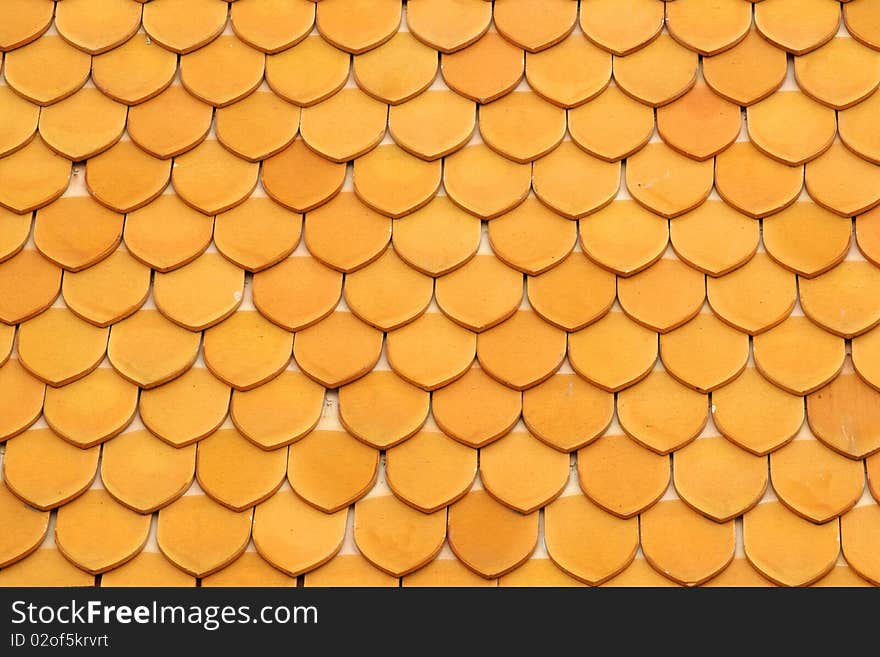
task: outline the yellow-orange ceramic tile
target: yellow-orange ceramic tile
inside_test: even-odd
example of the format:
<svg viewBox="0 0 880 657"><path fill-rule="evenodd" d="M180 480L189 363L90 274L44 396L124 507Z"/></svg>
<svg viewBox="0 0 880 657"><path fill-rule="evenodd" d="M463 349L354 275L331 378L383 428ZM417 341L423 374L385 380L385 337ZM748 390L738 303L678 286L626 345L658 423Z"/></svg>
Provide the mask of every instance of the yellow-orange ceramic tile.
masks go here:
<svg viewBox="0 0 880 657"><path fill-rule="evenodd" d="M816 203L845 217L851 217L865 212L880 203L880 194L876 191L880 181L880 166L867 162L853 153L841 143L835 143L822 155L806 165L805 183L807 191Z"/></svg>
<svg viewBox="0 0 880 657"><path fill-rule="evenodd" d="M564 108L575 107L597 96L608 86L612 70L612 59L611 55L583 37L581 33L571 33L558 44L541 52L530 52L526 54L526 76L532 89L547 100Z"/></svg>
<svg viewBox="0 0 880 657"><path fill-rule="evenodd" d="M612 311L596 322L570 335L568 356L574 370L592 383L610 392L616 392L623 389L647 376L657 359L658 347L657 334L631 320L622 312Z"/></svg>
<svg viewBox="0 0 880 657"><path fill-rule="evenodd" d="M180 68L180 78L183 85L188 91L201 100L217 107L222 107L240 100L255 90L263 80L265 54L247 45L234 36L221 36L202 48L181 57ZM223 70L225 75L219 76L215 73L219 70Z"/></svg>
<svg viewBox="0 0 880 657"><path fill-rule="evenodd" d="M664 23L664 5L656 0L589 0L580 7L580 26L588 38L601 47L617 55L625 55L641 48L659 35Z"/></svg>
<svg viewBox="0 0 880 657"><path fill-rule="evenodd" d="M96 327L80 319L65 308L50 308L38 316L20 325L18 336L18 351L22 365L30 372L50 385L61 386L80 378L94 369L104 357L109 330Z"/></svg>
<svg viewBox="0 0 880 657"><path fill-rule="evenodd" d="M388 126L392 137L399 146L411 154L426 160L434 160L458 150L470 139L475 127L475 103L449 90L429 90L404 103L390 107ZM484 0L470 0L482 3Z"/></svg>
<svg viewBox="0 0 880 657"><path fill-rule="evenodd" d="M780 91L747 108L747 119L749 136L753 145L767 155L787 165L800 165L817 157L831 147L836 134L836 114L833 110L815 101L799 91Z"/></svg>
<svg viewBox="0 0 880 657"><path fill-rule="evenodd" d="M409 324L388 333L386 347L389 364L398 375L407 381L425 390L431 391L446 385L463 375L472 364L476 351L476 334L455 323L439 312L427 312Z"/></svg>
<svg viewBox="0 0 880 657"><path fill-rule="evenodd" d="M701 585L704 587L718 587L731 588L754 587L770 587L775 585L763 577L751 564L746 558L737 556L733 560L729 566L716 576Z"/></svg>
<svg viewBox="0 0 880 657"><path fill-rule="evenodd" d="M836 37L820 48L808 54L795 58L795 71L798 84L803 91L817 100L835 109L841 110L853 106L873 93L880 82L880 54L862 45L854 39L845 37Z"/></svg>
<svg viewBox="0 0 880 657"><path fill-rule="evenodd" d="M858 575L853 568L848 565L842 565L839 563L825 576L810 586L815 587L859 587L872 586L869 582Z"/></svg>
<svg viewBox="0 0 880 657"><path fill-rule="evenodd" d="M567 573L581 581L591 585L598 585L623 571L631 562L637 551L639 542L638 520L615 517L595 505L583 494L575 494L561 497L548 505L545 511L545 538L548 554L555 564ZM601 542L596 540L596 536L602 536Z"/></svg>
<svg viewBox="0 0 880 657"><path fill-rule="evenodd" d="M287 451L284 447L270 451L262 449L247 440L235 429L221 429L199 442L197 450L196 475L201 488L215 500L234 511L241 511L268 499L280 486L285 478L287 463Z"/></svg>
<svg viewBox="0 0 880 657"><path fill-rule="evenodd" d="M185 152L203 140L207 134L211 123L212 107L189 94L181 85L172 85L151 99L129 109L127 125L128 132L132 140L143 149L156 157L166 159Z"/></svg>
<svg viewBox="0 0 880 657"><path fill-rule="evenodd" d="M75 500L59 509L55 529L55 538L58 549L67 558L80 568L92 574L102 573L126 562L139 553L145 544L149 533L150 517L139 514L119 504L106 490L98 489L87 491Z"/></svg>
<svg viewBox="0 0 880 657"><path fill-rule="evenodd" d="M253 539L257 550L264 559L287 574L294 577L325 563L334 556L341 546L345 532L346 514L344 510L329 515L307 504L290 490L281 490L257 507L254 514Z"/></svg>
<svg viewBox="0 0 880 657"><path fill-rule="evenodd" d="M713 392L712 403L712 412L715 425L727 438L752 454L763 456L788 443L797 433L803 424L804 416L804 403L802 398L785 391L769 382L753 367L747 367L737 379Z"/></svg>
<svg viewBox="0 0 880 657"><path fill-rule="evenodd" d="M292 103L303 106L309 106L319 102L335 94L345 83L349 76L350 58L348 54L335 48L318 35L311 35L293 47L266 58L265 80L275 93Z"/></svg>
<svg viewBox="0 0 880 657"><path fill-rule="evenodd" d="M627 277L643 270L657 261L665 252L669 239L669 230L667 221L630 200L624 200L615 202L593 214L579 220L580 241L584 252L596 263L622 276Z"/></svg>
<svg viewBox="0 0 880 657"><path fill-rule="evenodd" d="M34 249L24 249L11 258L0 263L0 321L7 324L14 325L35 317L51 306L57 297L60 289L62 270Z"/></svg>
<svg viewBox="0 0 880 657"><path fill-rule="evenodd" d="M631 319L655 331L666 332L680 326L698 314L703 305L706 296L704 274L687 266L676 258L662 258L648 268L629 278L618 278L618 298L623 310Z"/></svg>
<svg viewBox="0 0 880 657"><path fill-rule="evenodd" d="M880 539L880 506L868 504L852 510L841 517L841 540L843 553L852 569L876 586L880 586L880 561L877 556L875 547Z"/></svg>
<svg viewBox="0 0 880 657"><path fill-rule="evenodd" d="M297 139L281 152L263 161L261 169L261 182L268 196L285 206L297 212L306 212L317 207L337 194L341 189L344 182L346 169L344 164L329 161L311 150L302 139Z"/></svg>
<svg viewBox="0 0 880 657"><path fill-rule="evenodd" d="M708 396L697 392L679 383L663 370L655 370L643 380L618 394L617 409L620 424L626 433L642 445L660 454L666 454L681 448L696 438L705 426L708 418Z"/></svg>
<svg viewBox="0 0 880 657"><path fill-rule="evenodd" d="M280 98L270 91L256 91L249 96L232 104L217 110L216 117L216 127L217 139L233 153L251 162L262 160L281 151L291 143L297 134L301 110Z"/></svg>
<svg viewBox="0 0 880 657"><path fill-rule="evenodd" d="M799 279L800 298L805 314L825 329L845 338L850 338L865 332L880 322L880 308L876 291L880 285L880 269L869 261L846 260L824 274L812 279Z"/></svg>
<svg viewBox="0 0 880 657"><path fill-rule="evenodd" d="M608 434L578 451L578 472L581 488L591 500L616 516L629 518L650 507L661 497L668 486L670 477L670 462L668 457L659 455L643 447L625 435Z"/></svg>
<svg viewBox="0 0 880 657"><path fill-rule="evenodd" d="M657 110L657 126L659 134L667 145L685 156L699 160L706 160L718 154L734 142L740 132L741 112L739 106L722 98L703 82L699 82L682 97ZM741 5L741 0L728 0Z"/></svg>
<svg viewBox="0 0 880 657"><path fill-rule="evenodd" d="M147 205L162 193L171 178L172 161L158 159L141 150L134 142L125 140L87 161L85 180L89 191L98 202L112 210L122 213L127 213Z"/></svg>
<svg viewBox="0 0 880 657"><path fill-rule="evenodd" d="M438 431L420 431L407 441L388 450L386 457L386 474L388 483L395 494L408 504L426 513L432 513L456 501L470 489L477 471L477 451L455 441Z"/></svg>
<svg viewBox="0 0 880 657"><path fill-rule="evenodd" d="M97 472L100 448L81 449L60 438L51 429L35 429L20 434L6 443L3 471L6 486L16 495L37 509L45 510L62 505L77 497L91 485Z"/></svg>
<svg viewBox="0 0 880 657"><path fill-rule="evenodd" d="M142 25L151 38L166 48L178 53L186 53L200 48L214 39L223 31L227 18L228 5L218 0L161 0L144 8Z"/></svg>
<svg viewBox="0 0 880 657"><path fill-rule="evenodd" d="M534 311L520 310L504 322L477 336L477 354L481 367L491 376L500 382L517 390L522 390L535 386L553 375L565 359L567 344L565 332L544 322Z"/></svg>
<svg viewBox="0 0 880 657"><path fill-rule="evenodd" d="M548 102L533 92L516 91L487 105L481 106L479 127L481 135L487 145L500 154L519 163L530 162L550 152L561 142L566 130L566 116L564 110Z"/></svg>
<svg viewBox="0 0 880 657"><path fill-rule="evenodd" d="M530 163L516 163L496 153L485 144L480 144L467 147L447 157L445 161L443 182L448 195L454 202L467 211L482 218L489 219L499 216L523 202L529 193L531 181L532 167Z"/></svg>
<svg viewBox="0 0 880 657"><path fill-rule="evenodd" d="M358 553L338 555L322 567L306 574L303 582L305 587L325 587L329 588L350 587L399 587L400 580L378 569Z"/></svg>
<svg viewBox="0 0 880 657"><path fill-rule="evenodd" d="M136 34L122 46L94 58L92 66L92 78L96 86L105 94L111 98L125 104L137 104L152 98L160 93L170 85L177 73L177 56L154 43L144 34Z"/></svg>
<svg viewBox="0 0 880 657"><path fill-rule="evenodd" d="M749 261L755 253L760 240L760 223L738 212L722 201L709 200L696 208L670 222L669 231L672 246L679 258L691 266L711 276L720 276L732 271Z"/></svg>
<svg viewBox="0 0 880 657"><path fill-rule="evenodd" d="M528 298L533 309L546 321L560 328L570 331L577 331L600 319L609 311L616 298L616 280L614 275L598 266L581 253L572 253L556 266L537 276L528 276Z"/></svg>
<svg viewBox="0 0 880 657"><path fill-rule="evenodd" d="M665 577L652 567L643 556L639 555L630 565L630 566L619 575L606 582L603 586L610 587L676 587L680 585Z"/></svg>
<svg viewBox="0 0 880 657"><path fill-rule="evenodd" d="M700 513L717 522L726 522L732 520L754 506L764 494L768 480L766 459L746 452L722 437L704 437L693 442L677 452L673 456L674 485L678 494L684 502Z"/></svg>
<svg viewBox="0 0 880 657"><path fill-rule="evenodd" d="M494 21L499 33L512 42L531 52L541 51L562 41L573 29L577 16L577 7L565 0L503 0L494 7Z"/></svg>
<svg viewBox="0 0 880 657"><path fill-rule="evenodd" d="M876 328L853 339L851 352L854 366L859 375L871 386L880 390L880 329Z"/></svg>
<svg viewBox="0 0 880 657"><path fill-rule="evenodd" d="M43 548L36 551L27 558L3 570L0 574L0 587L20 587L24 586L33 587L95 587L95 577L84 572L69 561L55 548Z"/></svg>
<svg viewBox="0 0 880 657"><path fill-rule="evenodd" d="M47 30L52 23L54 10L54 3L50 0L42 0L38 2L32 2L28 0L11 0L4 4L0 32L0 50L5 51L17 48L37 38Z"/></svg>
<svg viewBox="0 0 880 657"><path fill-rule="evenodd" d="M16 328L15 326L7 325L0 325L0 367L8 360L12 349Z"/></svg>
<svg viewBox="0 0 880 657"><path fill-rule="evenodd" d="M206 249L212 238L214 219L187 206L174 193L158 197L148 205L126 215L124 237L126 246L132 255L159 272L166 272L192 262ZM108 243L110 237L119 234L111 232L111 227L122 220L121 215L109 214L101 221L102 233L106 233Z"/></svg>
<svg viewBox="0 0 880 657"><path fill-rule="evenodd" d="M329 267L347 273L363 267L376 259L384 252L391 237L392 220L376 212L367 206L352 192L344 192L320 207L306 214L305 225L305 242L310 253ZM340 239L340 235L344 235L346 239Z"/></svg>
<svg viewBox="0 0 880 657"><path fill-rule="evenodd" d="M127 107L108 98L98 90L93 88L83 88L71 96L49 107L43 108L40 114L39 130L42 137L48 146L65 157L74 161L83 161L108 148L120 138L125 128Z"/></svg>
<svg viewBox="0 0 880 657"><path fill-rule="evenodd" d="M244 436L263 449L275 449L289 444L305 436L317 425L323 406L325 389L303 374L287 370L272 380L252 390L244 392L237 389L233 394L230 409L232 421Z"/></svg>
<svg viewBox="0 0 880 657"><path fill-rule="evenodd" d="M437 193L441 181L442 169L441 161L428 162L412 155L395 144L381 145L355 160L353 168L353 183L355 192L363 202L380 213L396 218L404 216L422 207L431 201Z"/></svg>
<svg viewBox="0 0 880 657"><path fill-rule="evenodd" d="M719 318L730 325L751 335L755 335L771 328L785 320L794 309L797 299L797 283L795 275L778 264L764 252L756 255L743 266L720 277L708 277L707 282L707 297L710 305Z"/></svg>
<svg viewBox="0 0 880 657"><path fill-rule="evenodd" d="M831 383L807 396L806 405L809 425L816 437L833 450L851 459L862 459L880 450L880 433L877 422L880 417L880 392L867 385L859 376L851 371L848 362L842 371Z"/></svg>
<svg viewBox="0 0 880 657"><path fill-rule="evenodd" d="M522 403L521 394L497 382L478 367L472 367L462 378L432 393L432 411L434 419L441 430L451 437L471 447L478 448L488 444L509 432L520 418Z"/></svg>
<svg viewBox="0 0 880 657"><path fill-rule="evenodd" d="M619 163L605 162L591 156L576 146L575 142L563 142L547 155L537 160L534 164L532 185L537 197L555 211L571 219L582 217L607 206L616 196L620 186L621 170Z"/></svg>
<svg viewBox="0 0 880 657"><path fill-rule="evenodd" d="M32 216L30 213L18 214L4 208L0 208L0 262L4 261L20 252L26 243L31 231Z"/></svg>
<svg viewBox="0 0 880 657"><path fill-rule="evenodd" d="M654 115L650 107L636 101L625 94L616 86L609 86L604 92L590 101L568 111L569 132L576 144L592 155L611 162L620 160L641 149L649 140L654 130Z"/></svg>
<svg viewBox="0 0 880 657"><path fill-rule="evenodd" d="M230 15L232 28L240 39L251 46L270 54L288 49L306 37L313 27L315 18L315 4L309 0L296 0L289 2L282 0L258 0L230 6Z"/></svg>
<svg viewBox="0 0 880 657"><path fill-rule="evenodd" d="M207 140L188 152L176 158L170 175L176 194L187 204L205 214L211 215L224 212L245 201L256 186L260 166L255 162L248 162L237 157L224 148L218 140Z"/></svg>
<svg viewBox="0 0 880 657"><path fill-rule="evenodd" d="M513 431L505 436L480 450L480 476L485 488L496 500L522 514L528 514L538 510L559 496L566 485L569 475L569 455L556 450L524 431Z"/></svg>
<svg viewBox="0 0 880 657"><path fill-rule="evenodd" d="M205 367L194 367L176 379L159 387L142 391L139 402L139 415L144 424L157 436L174 447L182 447L193 443L214 432L225 420L229 406L230 388L215 378Z"/></svg>
<svg viewBox="0 0 880 657"><path fill-rule="evenodd" d="M0 564L5 568L30 554L39 547L47 533L49 517L48 513L34 509L13 495L6 486L2 485L0 489L0 516L3 520L6 530L0 542Z"/></svg>
<svg viewBox="0 0 880 657"><path fill-rule="evenodd" d="M464 564L482 576L489 578L501 576L513 570L527 560L536 546L538 535L538 513L522 515L498 503L486 491L474 490L449 508L448 537L450 548Z"/></svg>
<svg viewBox="0 0 880 657"><path fill-rule="evenodd" d="M42 106L50 105L72 94L81 87L89 77L91 66L91 56L70 45L59 35L46 36L13 51L5 56L4 74L8 85L23 97Z"/></svg>
<svg viewBox="0 0 880 657"><path fill-rule="evenodd" d="M35 134L40 113L40 108L16 94L10 86L4 86L0 91L0 110L4 117L4 123L0 128L0 156L10 154L27 144Z"/></svg>
<svg viewBox="0 0 880 657"><path fill-rule="evenodd" d="M852 233L852 220L848 217L841 217L813 203L796 203L776 215L764 219L762 225L762 238L768 254L781 265L802 276L811 278L827 271L840 263L849 251Z"/></svg>
<svg viewBox="0 0 880 657"><path fill-rule="evenodd" d="M33 139L25 146L0 160L0 207L4 207L18 214L27 213L46 205L57 199L67 188L71 173L71 162L52 151L40 137Z"/></svg>
<svg viewBox="0 0 880 657"><path fill-rule="evenodd" d="M869 490L876 500L880 501L880 457L876 454L865 459L867 475L868 490Z"/></svg>
<svg viewBox="0 0 880 657"><path fill-rule="evenodd" d="M288 257L299 243L302 230L302 215L292 212L268 198L251 196L242 204L217 216L215 221L214 242L220 252L235 264L252 272L262 271Z"/></svg>
<svg viewBox="0 0 880 657"><path fill-rule="evenodd" d="M662 142L648 144L637 153L628 158L626 170L626 186L633 198L650 210L665 217L675 217L695 208L705 201L712 189L713 181L713 160L699 162L688 158Z"/></svg>
<svg viewBox="0 0 880 657"><path fill-rule="evenodd" d="M106 443L102 448L101 475L102 481L108 492L122 504L139 513L151 513L171 503L188 489L194 476L196 457L196 446L176 448L165 443L146 430L138 430L123 434Z"/></svg>
<svg viewBox="0 0 880 657"><path fill-rule="evenodd" d="M851 36L868 46L875 48L880 46L880 21L878 21L878 4L872 0L854 4L843 4L843 17L847 30Z"/></svg>
<svg viewBox="0 0 880 657"><path fill-rule="evenodd" d="M38 419L42 411L42 407L45 390L45 384L29 374L17 359L9 359L0 369L0 428L0 440L5 440L14 436L25 430Z"/></svg>
<svg viewBox="0 0 880 657"><path fill-rule="evenodd" d="M197 331L213 326L232 314L241 302L245 275L243 270L235 266L218 253L205 253L185 266L170 272L155 274L153 290L156 306L168 318L187 329Z"/></svg>
<svg viewBox="0 0 880 657"><path fill-rule="evenodd" d="M245 549L250 539L253 511L249 509L241 512L235 512L219 504L206 495L196 494L182 497L159 512L157 532L158 545L164 555L182 570L196 577L206 576L221 569L236 559Z"/></svg>
<svg viewBox="0 0 880 657"><path fill-rule="evenodd" d="M385 253L372 263L357 271L347 275L344 290L346 302L351 311L367 323L384 331L390 331L414 320L426 310L431 300L433 292L433 279L413 269L397 256L393 249L387 249Z"/></svg>
<svg viewBox="0 0 880 657"><path fill-rule="evenodd" d="M841 141L849 148L863 158L874 163L880 163L880 142L872 118L876 113L880 104L880 95L874 93L866 99L850 108L838 112L838 128Z"/></svg>
<svg viewBox="0 0 880 657"><path fill-rule="evenodd" d="M745 368L749 355L749 337L721 321L711 312L704 312L697 315L685 324L668 333L659 335L660 355L667 372L682 383L701 392L709 392L726 384L738 376Z"/></svg>
<svg viewBox="0 0 880 657"><path fill-rule="evenodd" d="M874 209L856 218L855 226L856 240L859 249L866 258L880 267L880 210Z"/></svg>
<svg viewBox="0 0 880 657"><path fill-rule="evenodd" d="M353 66L354 77L359 87L367 93L380 101L394 105L404 102L416 96L430 86L436 76L438 67L438 53L423 43L408 31L396 33L391 39L374 49L354 57Z"/></svg>
<svg viewBox="0 0 880 657"><path fill-rule="evenodd" d="M784 586L804 586L819 580L833 568L839 554L840 544L837 521L817 525L801 518L787 509L781 503L768 501L760 504L743 516L743 537L746 556L755 568L771 581Z"/></svg>
<svg viewBox="0 0 880 657"><path fill-rule="evenodd" d="M800 55L811 51L832 39L837 32L840 21L840 4L832 0L769 0L755 5L755 24L759 32L770 42L796 55Z"/></svg>
<svg viewBox="0 0 880 657"><path fill-rule="evenodd" d="M741 41L748 33L752 20L751 6L741 0L723 0L719 2L708 0L684 0L684 2L673 3L667 6L666 20L669 32L677 41L707 57L729 49Z"/></svg>
<svg viewBox="0 0 880 657"><path fill-rule="evenodd" d="M819 389L835 377L843 365L845 354L845 340L825 331L804 316L792 316L769 331L755 336L753 345L756 365L762 374L780 388L797 395L804 395Z"/></svg>
<svg viewBox="0 0 880 657"><path fill-rule="evenodd" d="M865 481L863 464L859 461L846 458L829 449L811 436L806 439L793 441L770 455L770 471L773 487L781 502L794 512L813 523L824 523L845 513L854 506L863 493Z"/></svg>
<svg viewBox="0 0 880 657"><path fill-rule="evenodd" d="M387 41L397 32L401 17L401 0L356 0L349 2L342 0L331 0L317 5L316 21L317 29L328 42L339 48L355 54L361 53L374 48Z"/></svg>
<svg viewBox="0 0 880 657"><path fill-rule="evenodd" d="M253 279L253 292L255 307L272 322L290 331L301 330L319 321L328 315L338 303L342 290L342 274L326 267L314 258L294 256L288 258L268 269L258 272Z"/></svg>
<svg viewBox="0 0 880 657"><path fill-rule="evenodd" d="M287 476L294 491L308 503L326 513L334 513L345 508L364 495L372 488L376 478L379 452L354 438L344 431L315 430L290 446Z"/></svg>
<svg viewBox="0 0 880 657"><path fill-rule="evenodd" d="M407 22L410 30L418 39L444 53L453 52L469 45L486 33L492 19L492 7L482 0L415 0L407 5Z"/></svg>
<svg viewBox="0 0 880 657"><path fill-rule="evenodd" d="M685 586L696 586L710 579L727 567L734 557L735 547L735 529L733 520L720 524L697 513L680 500L663 500L640 516L641 544L646 559L658 572Z"/></svg>
<svg viewBox="0 0 880 657"><path fill-rule="evenodd" d="M471 45L454 53L444 53L441 57L441 74L449 87L463 96L482 104L490 102L505 95L518 85L524 74L525 59L524 52L495 31L486 33Z"/></svg>
<svg viewBox="0 0 880 657"><path fill-rule="evenodd" d="M250 390L272 379L287 367L290 361L293 343L293 334L268 321L256 310L234 312L229 318L207 330L204 335L204 362L215 376L237 390Z"/></svg>
<svg viewBox="0 0 880 657"><path fill-rule="evenodd" d="M196 357L200 341L199 334L185 330L166 319L157 310L143 310L114 326L108 345L108 356L115 369L126 379L144 388L151 388L173 379L189 369ZM107 298L99 294L100 299Z"/></svg>
<svg viewBox="0 0 880 657"><path fill-rule="evenodd" d="M475 255L479 246L482 230L480 220L451 202L447 196L437 196L422 209L393 222L392 237L395 252L412 267L428 275L441 276L461 267Z"/></svg>
<svg viewBox="0 0 880 657"><path fill-rule="evenodd" d="M735 103L748 106L768 96L782 84L786 76L787 60L785 52L775 47L760 35L755 29L751 29L744 39L732 48L722 53L702 59L703 73L707 83L719 95Z"/></svg>
<svg viewBox="0 0 880 657"><path fill-rule="evenodd" d="M450 558L438 557L420 569L406 576L401 583L401 587L493 587L498 586L498 580L484 578L470 570L454 557ZM487 5L481 0L473 0L475 5L478 1Z"/></svg>
<svg viewBox="0 0 880 657"><path fill-rule="evenodd" d="M111 368L98 368L81 379L57 388L47 388L44 404L44 420L59 436L81 448L88 448L105 441L120 433L134 418L138 401L138 387L120 376Z"/></svg>
<svg viewBox="0 0 880 657"><path fill-rule="evenodd" d="M495 326L512 315L519 306L522 299L523 278L520 273L506 265L494 255L477 255L460 268L437 279L436 286L436 299L440 308L449 318L467 328L479 332Z"/></svg>
<svg viewBox="0 0 880 657"><path fill-rule="evenodd" d="M385 134L388 111L388 105L371 97L356 87L342 90L326 100L304 109L302 113L300 129L303 138L310 148L332 161L343 162L354 159L368 152L378 145Z"/></svg>
<svg viewBox="0 0 880 657"><path fill-rule="evenodd" d="M427 418L430 402L429 394L405 381L392 371L374 371L354 382L339 388L339 417L344 427L357 438L378 449L386 449L404 441L420 430Z"/></svg>
<svg viewBox="0 0 880 657"><path fill-rule="evenodd" d="M245 551L241 556L224 568L206 577L201 580L201 587L296 587L297 583L296 579L280 571L256 552Z"/></svg>
<svg viewBox="0 0 880 657"><path fill-rule="evenodd" d="M624 92L643 103L655 106L665 105L685 94L697 81L698 55L678 43L670 35L660 35L654 41L633 53L623 57L615 57L614 66L614 77L616 82Z"/></svg>
<svg viewBox="0 0 880 657"><path fill-rule="evenodd" d="M297 363L307 375L328 388L336 388L358 379L372 370L379 359L382 347L383 336L382 332L361 321L353 313L340 311L332 313L320 321L300 331L295 337L293 354Z"/></svg>
<svg viewBox="0 0 880 657"><path fill-rule="evenodd" d="M393 495L384 495L360 500L354 507L354 540L361 554L378 568L396 577L411 573L429 562L438 554L444 543L446 534L446 509L429 514L424 513L405 504Z"/></svg>
<svg viewBox="0 0 880 657"><path fill-rule="evenodd" d="M488 226L488 235L491 246L496 255L507 264L529 275L536 276L550 269L567 257L571 252L577 237L577 225L571 220L561 217L535 198L528 198L519 206L490 222Z"/></svg>
<svg viewBox="0 0 880 657"><path fill-rule="evenodd" d="M66 272L62 287L62 293L66 304L73 313L97 326L103 327L115 323L136 312L148 297L149 293L151 272L149 267L134 258L126 251L120 249L90 268L76 272Z"/></svg>
<svg viewBox="0 0 880 657"><path fill-rule="evenodd" d="M721 197L731 205L745 214L757 218L773 214L785 208L796 200L803 186L804 170L803 166L788 166L765 155L749 142L736 142L717 156L715 164L715 187Z"/></svg>

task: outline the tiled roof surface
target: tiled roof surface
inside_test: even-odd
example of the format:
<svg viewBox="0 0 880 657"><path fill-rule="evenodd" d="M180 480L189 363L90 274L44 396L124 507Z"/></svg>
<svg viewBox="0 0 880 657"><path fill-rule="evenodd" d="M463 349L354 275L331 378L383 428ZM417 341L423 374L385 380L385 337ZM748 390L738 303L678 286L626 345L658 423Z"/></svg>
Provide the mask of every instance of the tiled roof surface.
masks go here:
<svg viewBox="0 0 880 657"><path fill-rule="evenodd" d="M408 0L0 0L0 460L0 585L429 585L880 585L880 285L880 45L880 0Z"/></svg>

